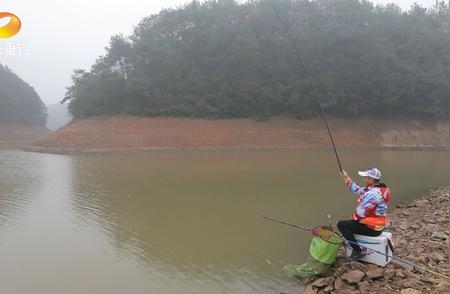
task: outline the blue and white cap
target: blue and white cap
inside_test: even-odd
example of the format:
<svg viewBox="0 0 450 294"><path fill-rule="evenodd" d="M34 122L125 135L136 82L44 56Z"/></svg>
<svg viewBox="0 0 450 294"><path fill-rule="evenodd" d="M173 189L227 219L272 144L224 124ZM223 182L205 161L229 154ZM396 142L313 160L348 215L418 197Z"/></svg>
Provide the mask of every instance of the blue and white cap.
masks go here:
<svg viewBox="0 0 450 294"><path fill-rule="evenodd" d="M371 167L364 171L359 171L358 174L362 177L367 177L367 176L377 180L381 179L381 171L379 169L372 167Z"/></svg>

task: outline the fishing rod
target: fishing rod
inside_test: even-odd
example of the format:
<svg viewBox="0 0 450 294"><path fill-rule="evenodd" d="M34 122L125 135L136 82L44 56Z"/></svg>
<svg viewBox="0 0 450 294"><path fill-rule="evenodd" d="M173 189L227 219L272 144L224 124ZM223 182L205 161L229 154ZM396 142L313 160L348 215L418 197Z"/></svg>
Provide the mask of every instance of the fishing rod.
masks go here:
<svg viewBox="0 0 450 294"><path fill-rule="evenodd" d="M326 242L334 245L341 244L342 244L342 241L336 242L330 240L334 233L331 225L330 223L330 227L319 226L312 228L307 227L293 224L280 220L276 219L263 215L263 218L267 220L285 225L311 232L313 236L315 236L319 237Z"/></svg>
<svg viewBox="0 0 450 294"><path fill-rule="evenodd" d="M331 234L332 233L341 239L344 240L349 243L352 244L359 246L368 250L374 252L402 263L406 264L414 268L420 269L432 274L448 279L449 277L446 276L440 273L427 268L422 266L420 266L412 262L402 259L399 257L392 255L379 251L349 240L345 239L344 237L337 233L331 230ZM310 231L314 230L312 229L298 225L293 224L280 220L274 219L269 217L263 216L264 219L282 224L292 227Z"/></svg>
<svg viewBox="0 0 450 294"><path fill-rule="evenodd" d="M397 261L408 265L414 268L417 268L425 271L438 276L439 276L447 279L450 278L440 273L427 268L422 266L420 266L414 263L400 258L393 255L390 255L374 249L368 247L360 244L356 242L354 242L344 238L345 237L338 235L347 242L365 248L369 250L387 257Z"/></svg>
<svg viewBox="0 0 450 294"><path fill-rule="evenodd" d="M263 218L270 221L275 222L289 226L300 229L308 231L310 231L313 229L311 228L310 228L298 225L293 224L280 220L274 219L270 217L263 215Z"/></svg>
<svg viewBox="0 0 450 294"><path fill-rule="evenodd" d="M298 57L299 65L305 71L312 89L315 97L319 106L321 113L331 141L336 158L340 171L341 172L343 171L341 163L335 144L328 122L317 91L309 72L306 64L302 56L301 52L299 48L296 44L293 37L286 24L282 18L272 0L268 0L273 9L283 26L289 36L290 40L296 51Z"/></svg>

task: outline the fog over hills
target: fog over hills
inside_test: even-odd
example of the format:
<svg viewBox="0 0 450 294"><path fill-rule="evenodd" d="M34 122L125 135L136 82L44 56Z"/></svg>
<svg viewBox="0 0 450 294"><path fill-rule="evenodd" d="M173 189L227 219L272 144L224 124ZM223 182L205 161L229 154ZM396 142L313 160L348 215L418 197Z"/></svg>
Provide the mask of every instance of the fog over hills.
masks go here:
<svg viewBox="0 0 450 294"><path fill-rule="evenodd" d="M62 104L58 103L56 104L47 105L47 107L48 117L46 126L49 130L53 131L63 126L69 122L72 118L68 113L66 104Z"/></svg>

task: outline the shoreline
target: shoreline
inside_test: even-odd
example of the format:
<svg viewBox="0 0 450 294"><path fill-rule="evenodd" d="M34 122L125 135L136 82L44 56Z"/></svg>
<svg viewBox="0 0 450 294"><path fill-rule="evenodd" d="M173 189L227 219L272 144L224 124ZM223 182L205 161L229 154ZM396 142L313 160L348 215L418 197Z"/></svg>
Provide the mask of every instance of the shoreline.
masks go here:
<svg viewBox="0 0 450 294"><path fill-rule="evenodd" d="M25 148L30 145L37 140L40 140L46 137L50 132L46 127L42 126L34 126L18 124L6 124L4 125L0 125L0 150L13 149L18 149Z"/></svg>
<svg viewBox="0 0 450 294"><path fill-rule="evenodd" d="M449 208L449 186L434 188L417 199L398 204L389 215L390 226L386 230L393 233L395 256L411 261L416 264L436 271L444 275L449 276ZM325 277L308 278L303 280L305 286L304 294L323 293L393 293L410 294L433 293L450 293L450 288L448 279L417 269L407 269L396 263L391 262L385 268L360 261L356 262L350 262L345 259L341 248L337 260Z"/></svg>
<svg viewBox="0 0 450 294"><path fill-rule="evenodd" d="M123 116L110 116L74 120L65 126L24 148L28 151L65 154L106 153L126 153L177 150L298 150L316 148L330 148L330 140L320 118L301 120L280 117L262 122L249 119L221 119L216 120L180 118L166 118ZM449 137L448 120L416 119L393 119L359 118L347 119L331 118L330 123L337 148L381 149L412 149L424 150L447 149L449 145Z"/></svg>
<svg viewBox="0 0 450 294"><path fill-rule="evenodd" d="M327 150L332 147L326 146L303 146L299 147L259 146L230 146L200 147L152 147L130 148L86 148L88 149L75 148L71 149L67 148L56 148L30 145L20 148L19 150L30 152L51 154L72 155L110 154L128 154L145 153L168 152L195 152L199 151L214 152L234 152L238 151L247 152L259 151L263 152L268 151L287 151L310 150ZM336 146L342 150L352 150L356 149L361 150L392 150L421 151L440 151L449 150L449 146L445 145L421 145L417 146L413 145L381 145L383 146L369 147L359 146L355 147L341 146ZM3 148L7 150L11 148Z"/></svg>

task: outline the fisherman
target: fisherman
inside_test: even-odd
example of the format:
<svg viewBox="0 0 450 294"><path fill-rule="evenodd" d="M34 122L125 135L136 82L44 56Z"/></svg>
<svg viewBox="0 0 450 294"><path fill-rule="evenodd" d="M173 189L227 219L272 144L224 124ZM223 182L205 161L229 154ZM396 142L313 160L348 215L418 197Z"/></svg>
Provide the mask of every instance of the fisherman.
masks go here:
<svg viewBox="0 0 450 294"><path fill-rule="evenodd" d="M356 195L358 204L356 209L352 215L351 220L342 220L337 223L338 228L344 238L350 241L349 245L353 248L350 260L359 260L362 256L362 248L356 244L356 240L354 234L369 236L379 236L385 228L387 221L386 212L387 214L387 204L390 199L390 192L386 185L380 182L381 176L380 170L376 168L368 168L367 170L357 172L362 178L365 187L358 186L349 176L345 170L342 170L341 175L347 188Z"/></svg>

